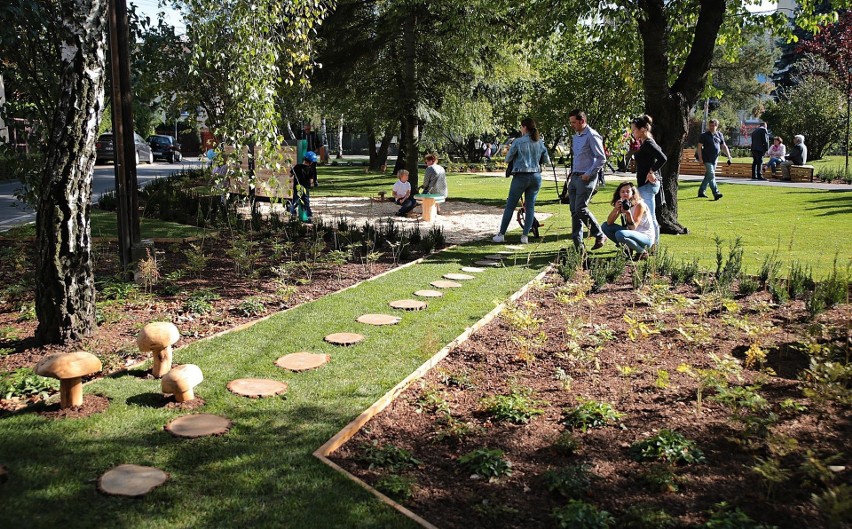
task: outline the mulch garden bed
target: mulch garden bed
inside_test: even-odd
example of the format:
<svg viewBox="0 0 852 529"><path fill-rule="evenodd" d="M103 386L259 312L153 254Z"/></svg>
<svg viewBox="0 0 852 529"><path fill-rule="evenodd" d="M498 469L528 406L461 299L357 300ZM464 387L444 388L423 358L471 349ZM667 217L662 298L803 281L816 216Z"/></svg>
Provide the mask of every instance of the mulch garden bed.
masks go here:
<svg viewBox="0 0 852 529"><path fill-rule="evenodd" d="M849 522L850 438L852 427L849 403L803 396L803 381L810 361L803 349L832 347L848 363L852 317L849 305L838 306L810 321L800 300L777 306L765 291L734 300L711 294L699 295L693 287L661 285L634 290L629 266L622 279L592 294L554 274L462 344L424 378L415 383L330 458L442 529L541 527L704 527L715 510L712 527L847 527ZM633 444L653 438L669 429L694 442L703 455L703 462L638 461ZM621 416L600 427L581 428L583 415L567 413L587 401L609 404ZM464 456L478 449L500 450L512 474L487 477L499 464L463 465ZM595 506L597 521L610 520L594 524L583 505ZM832 502L829 487L845 499ZM808 387L831 392L811 379ZM696 400L700 381L703 389L701 405ZM749 516L753 522L732 523ZM848 373L839 386L848 386Z"/></svg>

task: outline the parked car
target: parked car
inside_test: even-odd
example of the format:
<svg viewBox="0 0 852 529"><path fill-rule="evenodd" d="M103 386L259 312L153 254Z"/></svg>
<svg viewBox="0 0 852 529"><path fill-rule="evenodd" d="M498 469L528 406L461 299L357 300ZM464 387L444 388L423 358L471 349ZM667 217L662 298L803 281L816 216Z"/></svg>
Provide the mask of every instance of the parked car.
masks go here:
<svg viewBox="0 0 852 529"><path fill-rule="evenodd" d="M148 137L148 143L155 159L160 158L172 163L181 161L182 155L179 150L181 146L172 136L162 135L153 135Z"/></svg>
<svg viewBox="0 0 852 529"><path fill-rule="evenodd" d="M107 133L99 136L96 145L96 163L101 163L115 160L113 133ZM154 160L152 150L146 141L138 134L134 132L135 154L135 162L137 166L141 162L152 164Z"/></svg>

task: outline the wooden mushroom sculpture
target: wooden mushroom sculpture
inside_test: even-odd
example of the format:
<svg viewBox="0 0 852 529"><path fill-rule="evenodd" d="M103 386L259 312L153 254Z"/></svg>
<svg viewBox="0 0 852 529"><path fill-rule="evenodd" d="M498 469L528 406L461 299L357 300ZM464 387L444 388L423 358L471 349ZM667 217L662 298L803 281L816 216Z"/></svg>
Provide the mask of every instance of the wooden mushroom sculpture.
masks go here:
<svg viewBox="0 0 852 529"><path fill-rule="evenodd" d="M82 351L69 353L57 353L46 356L36 365L35 373L42 376L60 379L60 405L63 409L74 406L79 406L83 405L82 377L98 372L103 368L101 362L95 355Z"/></svg>
<svg viewBox="0 0 852 529"><path fill-rule="evenodd" d="M177 366L170 370L161 380L161 386L163 393L169 394L173 394L176 402L183 402L195 399L193 388L203 381L203 376L202 372L198 366L191 364Z"/></svg>
<svg viewBox="0 0 852 529"><path fill-rule="evenodd" d="M160 378L171 370L172 360L172 345L178 341L180 337L180 333L175 325L169 322L154 322L145 326L140 333L137 339L137 343L141 352L152 352L153 359L152 374L155 378Z"/></svg>

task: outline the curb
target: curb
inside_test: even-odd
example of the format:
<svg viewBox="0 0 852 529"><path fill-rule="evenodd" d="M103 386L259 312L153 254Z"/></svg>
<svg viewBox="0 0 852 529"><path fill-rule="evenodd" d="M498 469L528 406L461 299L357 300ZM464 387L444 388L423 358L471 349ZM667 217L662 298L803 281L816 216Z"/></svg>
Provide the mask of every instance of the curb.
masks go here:
<svg viewBox="0 0 852 529"><path fill-rule="evenodd" d="M457 346L464 342L476 331L496 318L509 302L515 301L528 291L534 283L544 278L553 268L552 263L506 300L497 306L426 361L414 371L348 424L313 453L316 458L373 494L382 502L394 508L402 514L426 529L438 529L437 527L387 496L327 458L354 436L367 422L393 402L397 397L415 381L421 378L437 365Z"/></svg>

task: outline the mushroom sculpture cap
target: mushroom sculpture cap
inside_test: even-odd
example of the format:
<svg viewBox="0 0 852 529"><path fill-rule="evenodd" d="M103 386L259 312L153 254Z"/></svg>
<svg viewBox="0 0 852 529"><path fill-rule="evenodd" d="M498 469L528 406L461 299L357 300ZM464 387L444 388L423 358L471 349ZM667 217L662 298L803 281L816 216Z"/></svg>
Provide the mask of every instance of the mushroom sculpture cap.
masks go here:
<svg viewBox="0 0 852 529"><path fill-rule="evenodd" d="M138 346L141 352L145 352L163 349L172 345L180 339L180 335L179 331L175 325L169 322L153 322L145 326L140 333L137 339Z"/></svg>
<svg viewBox="0 0 852 529"><path fill-rule="evenodd" d="M188 364L173 367L161 380L161 386L163 393L174 394L184 393L191 390L203 381L203 374L198 365Z"/></svg>
<svg viewBox="0 0 852 529"><path fill-rule="evenodd" d="M83 351L68 353L57 353L49 355L41 359L37 365L35 371L37 375L55 378L60 380L81 377L95 373L102 369L102 363L94 354Z"/></svg>

